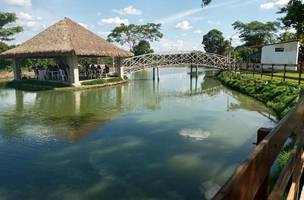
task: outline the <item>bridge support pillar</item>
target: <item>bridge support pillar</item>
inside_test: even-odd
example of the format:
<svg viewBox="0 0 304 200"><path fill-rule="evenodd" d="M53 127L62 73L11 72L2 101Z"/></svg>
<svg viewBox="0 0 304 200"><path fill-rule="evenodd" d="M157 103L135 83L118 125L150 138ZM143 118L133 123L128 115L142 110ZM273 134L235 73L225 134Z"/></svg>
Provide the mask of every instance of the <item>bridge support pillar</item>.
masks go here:
<svg viewBox="0 0 304 200"><path fill-rule="evenodd" d="M153 67L153 82L155 79L155 67Z"/></svg>
<svg viewBox="0 0 304 200"><path fill-rule="evenodd" d="M157 67L157 79L159 82L160 78L159 67Z"/></svg>
<svg viewBox="0 0 304 200"><path fill-rule="evenodd" d="M198 77L198 65L196 65L196 77Z"/></svg>

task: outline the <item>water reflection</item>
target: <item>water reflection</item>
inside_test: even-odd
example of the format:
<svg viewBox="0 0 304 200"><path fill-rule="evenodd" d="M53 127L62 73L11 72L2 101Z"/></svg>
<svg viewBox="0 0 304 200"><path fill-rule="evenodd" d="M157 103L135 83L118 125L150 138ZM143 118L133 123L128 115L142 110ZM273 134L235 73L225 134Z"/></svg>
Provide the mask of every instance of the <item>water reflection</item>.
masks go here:
<svg viewBox="0 0 304 200"><path fill-rule="evenodd" d="M80 91L45 91L32 93L12 90L0 90L0 197L6 199L82 199L133 199L209 199L227 179L236 167L254 146L250 145L255 141L256 131L260 126L273 126L273 122L266 117L272 114L261 104L248 97L227 89L213 79L202 68L200 75L191 80L193 84L191 88L188 68L175 68L173 69L162 69L160 82L152 80L151 71L143 71L132 75L130 84L118 87Z"/></svg>

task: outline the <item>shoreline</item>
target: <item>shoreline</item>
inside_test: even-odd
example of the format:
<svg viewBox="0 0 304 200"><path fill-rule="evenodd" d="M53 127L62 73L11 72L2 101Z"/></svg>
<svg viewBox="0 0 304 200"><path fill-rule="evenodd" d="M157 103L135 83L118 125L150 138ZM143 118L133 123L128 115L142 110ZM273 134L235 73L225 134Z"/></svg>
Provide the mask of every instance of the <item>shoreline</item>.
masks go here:
<svg viewBox="0 0 304 200"><path fill-rule="evenodd" d="M64 84L65 83L53 82L45 82L33 80L8 81L0 81L2 88L12 88L18 90L27 91L27 92L48 91L74 91L85 90L102 88L111 87L127 84L129 83L129 80L123 79L118 79L120 80L116 80L102 83L101 84L83 85L77 87Z"/></svg>
<svg viewBox="0 0 304 200"><path fill-rule="evenodd" d="M240 74L236 74L233 72L227 72L221 71L216 74L214 78L219 81L224 85L236 91L240 92L253 98L262 103L274 111L274 113L279 120L281 119L291 110L298 100L301 86L281 81L264 79L259 77L252 77L252 75Z"/></svg>

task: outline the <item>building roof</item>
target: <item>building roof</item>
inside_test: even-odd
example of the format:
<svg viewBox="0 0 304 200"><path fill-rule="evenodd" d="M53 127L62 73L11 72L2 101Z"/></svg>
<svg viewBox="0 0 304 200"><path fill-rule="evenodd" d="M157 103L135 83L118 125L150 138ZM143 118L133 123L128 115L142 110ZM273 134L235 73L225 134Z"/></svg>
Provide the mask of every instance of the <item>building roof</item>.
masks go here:
<svg viewBox="0 0 304 200"><path fill-rule="evenodd" d="M270 44L266 44L262 46L264 47L265 46L269 46L283 44L287 43L300 42L300 40L296 39L297 40L292 40L281 42L274 43Z"/></svg>
<svg viewBox="0 0 304 200"><path fill-rule="evenodd" d="M86 29L80 25L68 18L64 18L64 19L53 25L48 28L31 39L16 47L0 54L0 57L45 57L60 56L70 54L74 54L78 56L93 56L104 57L108 56L123 57L128 57L133 56L133 54L114 45L108 42L94 33Z"/></svg>

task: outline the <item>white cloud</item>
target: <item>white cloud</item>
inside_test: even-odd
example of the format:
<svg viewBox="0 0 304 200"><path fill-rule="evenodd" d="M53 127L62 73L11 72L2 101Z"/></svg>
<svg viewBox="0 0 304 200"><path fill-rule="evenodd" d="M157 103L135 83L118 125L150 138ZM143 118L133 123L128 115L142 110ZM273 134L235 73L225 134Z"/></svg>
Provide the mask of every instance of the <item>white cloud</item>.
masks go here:
<svg viewBox="0 0 304 200"><path fill-rule="evenodd" d="M34 19L35 18L28 13L22 12L21 12L17 14L18 19L24 21L29 21Z"/></svg>
<svg viewBox="0 0 304 200"><path fill-rule="evenodd" d="M156 23L160 23L164 24L173 22L178 20L198 13L203 9L201 8L195 8L197 9L192 9L188 10L178 13L175 14L167 17L156 20Z"/></svg>
<svg viewBox="0 0 304 200"><path fill-rule="evenodd" d="M31 0L1 0L5 2L4 3L8 4L7 5L20 7L29 8L33 5L32 4Z"/></svg>
<svg viewBox="0 0 304 200"><path fill-rule="evenodd" d="M276 7L280 7L279 8L284 6L288 4L289 0L272 0L272 1L264 3L260 5L261 8L267 10L272 9Z"/></svg>
<svg viewBox="0 0 304 200"><path fill-rule="evenodd" d="M113 18L108 18L102 19L97 23L100 25L104 24L113 25L117 25L124 24L128 25L129 24L129 20L127 19L122 19L119 17L115 17Z"/></svg>
<svg viewBox="0 0 304 200"><path fill-rule="evenodd" d="M169 52L180 51L186 51L199 50L203 50L203 48L201 44L195 40L189 40L185 41L181 39L174 39L166 38L167 37L160 39L160 42L152 43L153 50L154 48L156 52L166 52L171 51Z"/></svg>
<svg viewBox="0 0 304 200"><path fill-rule="evenodd" d="M18 12L17 15L18 19L16 23L21 26L26 30L24 31L30 31L34 32L36 31L40 31L45 28L45 24L44 26L41 22L42 20L43 19L39 16L36 17L28 13L24 12Z"/></svg>
<svg viewBox="0 0 304 200"><path fill-rule="evenodd" d="M113 9L112 11L121 15L141 15L142 13L142 11L138 9L134 8L132 5L125 8L117 10L119 9Z"/></svg>
<svg viewBox="0 0 304 200"><path fill-rule="evenodd" d="M176 27L177 29L186 30L184 31L189 30L193 28L189 21L185 20L185 21L180 22L176 24Z"/></svg>
<svg viewBox="0 0 304 200"><path fill-rule="evenodd" d="M194 33L197 34L202 34L202 31L200 30L195 30Z"/></svg>
<svg viewBox="0 0 304 200"><path fill-rule="evenodd" d="M189 18L191 15L192 17L191 19L199 21L204 19L204 17L202 16L193 16L194 15L198 14L199 13L203 13L203 11L223 7L231 6L236 5L241 5L240 0L232 0L234 1L229 1L227 2L214 4L207 6L203 8L197 8L191 9L176 13L172 15L155 20L155 23L159 23L164 24L175 22L179 20L184 19L187 17Z"/></svg>

